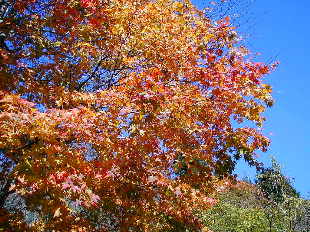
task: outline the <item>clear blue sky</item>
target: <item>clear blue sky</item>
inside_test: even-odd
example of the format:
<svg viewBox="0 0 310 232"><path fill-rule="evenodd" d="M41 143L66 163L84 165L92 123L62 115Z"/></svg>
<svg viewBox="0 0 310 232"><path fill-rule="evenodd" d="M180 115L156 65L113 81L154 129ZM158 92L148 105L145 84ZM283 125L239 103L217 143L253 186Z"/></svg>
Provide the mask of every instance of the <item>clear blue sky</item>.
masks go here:
<svg viewBox="0 0 310 232"><path fill-rule="evenodd" d="M310 11L310 0L304 0L294 1L290 0L257 0L248 8L252 15L250 19L248 32L251 34L247 42L251 50L262 54L258 59L267 63L271 59L281 62L276 71L269 75L266 79L273 87L273 96L275 100L275 105L266 112L267 120L264 127L265 133L272 141L271 147L267 153L262 155L261 159L266 165L270 164L270 155L274 156L282 166L284 174L295 179L295 187L303 196L310 197L310 90ZM254 177L255 171L242 164L238 168L238 173L242 176ZM196 0L192 1L200 8L206 5L210 1Z"/></svg>

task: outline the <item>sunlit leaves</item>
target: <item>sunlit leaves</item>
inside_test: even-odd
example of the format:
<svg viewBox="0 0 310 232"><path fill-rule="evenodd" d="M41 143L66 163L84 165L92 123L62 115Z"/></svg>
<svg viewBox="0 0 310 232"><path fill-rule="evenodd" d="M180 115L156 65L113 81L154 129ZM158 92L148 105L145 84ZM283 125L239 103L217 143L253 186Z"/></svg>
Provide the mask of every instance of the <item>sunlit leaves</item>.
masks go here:
<svg viewBox="0 0 310 232"><path fill-rule="evenodd" d="M89 231L111 227L124 231L133 228L145 231L164 231L178 224L193 229L200 229L202 225L193 212L199 209L207 209L214 204L214 194L229 184L226 180L232 175L236 160L243 158L251 165L259 165L255 159L255 152L259 149L265 151L269 142L254 125L261 126L264 120L261 113L272 103L270 86L263 83L262 76L270 72L270 67L245 58L250 53L243 47L238 47L236 34L227 17L215 23L187 1L138 1L104 0L42 1L32 2L17 1L15 7L23 23L15 23L11 34L6 38L14 48L14 56L3 55L4 59L13 61L7 62L1 78L9 83L1 85L0 112L0 148L4 155L15 162L9 177L14 181L14 191L24 196L29 209L38 213L38 228L57 230L65 227L74 230L79 227ZM110 223L96 224L88 214L103 215ZM252 127L246 127L241 123L253 121Z"/></svg>

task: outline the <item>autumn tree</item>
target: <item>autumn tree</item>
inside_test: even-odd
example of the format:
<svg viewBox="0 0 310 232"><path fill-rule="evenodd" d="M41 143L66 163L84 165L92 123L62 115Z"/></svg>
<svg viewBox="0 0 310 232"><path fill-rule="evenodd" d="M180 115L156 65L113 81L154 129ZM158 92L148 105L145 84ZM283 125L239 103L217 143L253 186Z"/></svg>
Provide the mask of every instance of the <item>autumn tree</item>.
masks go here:
<svg viewBox="0 0 310 232"><path fill-rule="evenodd" d="M237 160L243 158L251 165L260 166L255 158L257 150L267 151L269 140L261 134L264 108L271 105L271 87L263 82L263 76L270 72L271 67L253 61L248 50L238 44L237 35L228 17L213 21L203 12L195 8L190 1L156 0L3 0L0 5L7 7L9 13L2 14L0 25L1 32L0 103L0 143L1 171L5 179L0 208L4 209L4 203L12 192L23 197L26 206L37 218L32 224L26 223L21 212L6 212L1 218L4 226L37 231L104 231L166 231L177 227L200 231L203 225L194 212L214 205L214 194L228 184ZM101 220L96 220L99 211Z"/></svg>

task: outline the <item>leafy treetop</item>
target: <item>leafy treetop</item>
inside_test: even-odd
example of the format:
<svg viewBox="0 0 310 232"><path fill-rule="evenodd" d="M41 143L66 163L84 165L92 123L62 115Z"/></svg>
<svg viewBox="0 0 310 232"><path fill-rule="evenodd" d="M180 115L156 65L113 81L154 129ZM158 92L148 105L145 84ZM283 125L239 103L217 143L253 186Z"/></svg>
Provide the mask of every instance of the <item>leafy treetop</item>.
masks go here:
<svg viewBox="0 0 310 232"><path fill-rule="evenodd" d="M112 225L122 231L157 231L164 230L171 226L171 221L182 223L197 231L202 225L192 212L197 209L208 208L214 204L212 194L228 183L222 178L231 176L237 159L243 158L251 165L259 166L254 153L259 149L265 152L270 141L261 134L260 127L264 119L262 115L266 107L272 104L270 86L263 82L262 77L270 71L270 67L247 58L249 53L245 47L238 46L237 35L228 18L213 22L188 1L156 0L7 0L7 10L1 20L1 33L3 40L1 44L0 93L0 152L7 165L6 177L9 184L5 196L12 191L23 196L29 209L37 213L39 218L32 228L45 230L79 230L91 231L109 229ZM95 224L85 216L84 211L99 208L110 221ZM20 218L10 222L18 227L22 225ZM241 123L249 121L258 126L248 127ZM233 126L234 121L240 124L237 128ZM185 166L186 172L179 173Z"/></svg>

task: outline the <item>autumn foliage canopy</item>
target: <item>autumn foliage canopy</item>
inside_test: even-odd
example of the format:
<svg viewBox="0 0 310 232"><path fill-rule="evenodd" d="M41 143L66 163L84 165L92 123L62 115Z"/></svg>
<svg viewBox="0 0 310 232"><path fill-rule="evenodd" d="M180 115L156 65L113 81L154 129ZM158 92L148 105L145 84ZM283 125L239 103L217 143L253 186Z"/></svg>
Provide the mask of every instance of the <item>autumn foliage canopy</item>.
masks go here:
<svg viewBox="0 0 310 232"><path fill-rule="evenodd" d="M0 48L0 161L4 187L0 202L3 222L4 203L9 194L17 194L24 199L28 210L35 213L37 219L27 224L21 212L8 212L7 225L21 230L48 231L167 231L175 225L182 224L193 230L202 230L202 225L194 213L210 207L215 203L214 194L226 185L238 159L244 159L251 165L259 165L256 159L256 151L268 149L269 140L260 133L265 107L271 105L271 89L261 78L270 71L271 67L253 61L248 50L238 43L238 36L228 17L215 22L207 17L206 13L195 8L189 1L159 0L6 0L3 4L10 8L1 18L0 28L3 35Z"/></svg>

